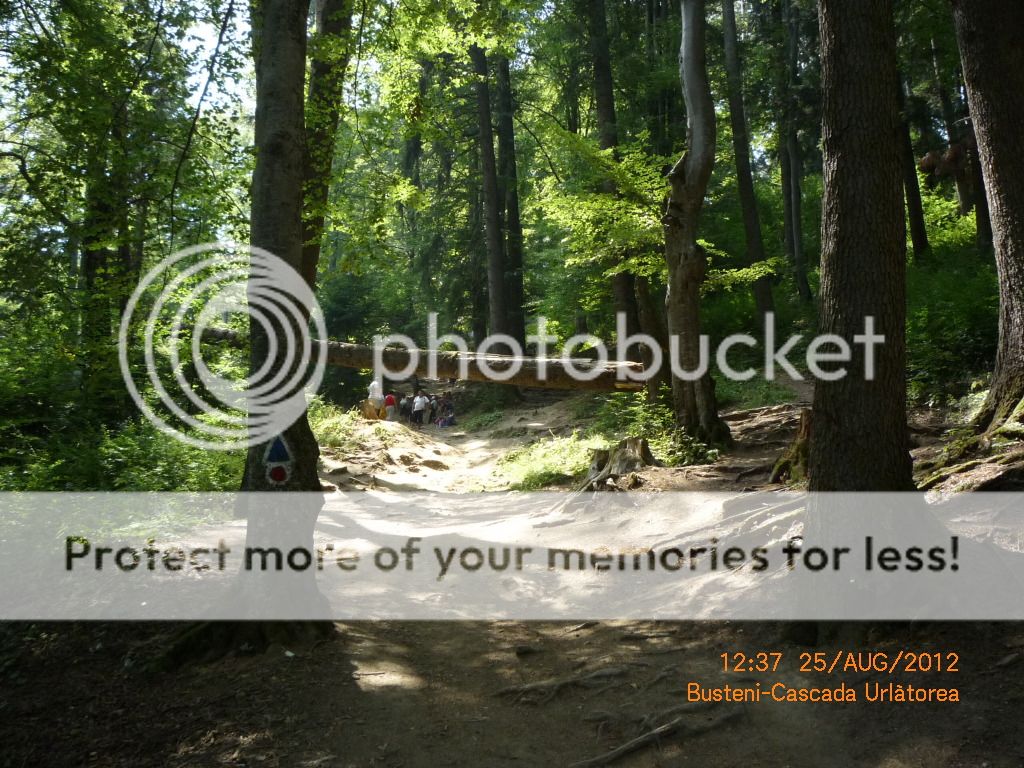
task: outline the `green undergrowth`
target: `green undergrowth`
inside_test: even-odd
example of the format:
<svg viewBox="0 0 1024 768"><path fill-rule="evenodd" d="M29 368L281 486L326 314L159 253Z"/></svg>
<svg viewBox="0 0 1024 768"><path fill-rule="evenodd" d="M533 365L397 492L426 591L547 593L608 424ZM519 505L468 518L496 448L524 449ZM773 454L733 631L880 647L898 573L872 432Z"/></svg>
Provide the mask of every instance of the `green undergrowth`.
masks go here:
<svg viewBox="0 0 1024 768"><path fill-rule="evenodd" d="M311 428L321 446L336 448L351 445L363 420L357 411L353 409L346 409L318 398L314 398L309 407L308 416Z"/></svg>
<svg viewBox="0 0 1024 768"><path fill-rule="evenodd" d="M504 410L485 410L468 415L460 420L459 425L464 431L471 432L483 430L496 424L504 418L505 414Z"/></svg>
<svg viewBox="0 0 1024 768"><path fill-rule="evenodd" d="M720 409L735 410L745 410L793 402L797 396L791 389L772 380L765 379L759 374L747 381L735 381L724 378L716 378L715 393Z"/></svg>
<svg viewBox="0 0 1024 768"><path fill-rule="evenodd" d="M23 445L17 456L0 456L0 491L71 491L198 492L237 491L244 468L244 451L218 451L190 445L162 431L143 418L126 421L116 428L102 428L97 432L79 432L73 435L55 435Z"/></svg>
<svg viewBox="0 0 1024 768"><path fill-rule="evenodd" d="M643 392L621 392L608 395L582 396L571 404L573 419L582 426L568 435L545 437L512 451L501 460L500 465L513 490L534 490L551 486L562 486L582 480L590 464L592 450L611 447L626 437L641 437L647 439L655 457L666 466L681 466L714 462L719 456L718 450L692 438L677 428L666 390L658 402L648 403Z"/></svg>
<svg viewBox="0 0 1024 768"><path fill-rule="evenodd" d="M563 486L581 479L589 468L591 451L607 446L607 441L598 436L584 436L578 430L567 436L543 438L511 451L500 460L499 465L512 490L529 491L554 486Z"/></svg>

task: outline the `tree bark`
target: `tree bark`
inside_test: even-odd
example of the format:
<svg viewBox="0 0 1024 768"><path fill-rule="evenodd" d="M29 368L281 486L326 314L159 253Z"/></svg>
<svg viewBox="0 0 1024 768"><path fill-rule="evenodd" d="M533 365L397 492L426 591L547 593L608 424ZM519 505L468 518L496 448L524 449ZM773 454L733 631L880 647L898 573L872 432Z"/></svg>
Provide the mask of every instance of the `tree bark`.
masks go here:
<svg viewBox="0 0 1024 768"><path fill-rule="evenodd" d="M618 136L613 83L606 15L606 6L604 0L587 0L587 21L593 72L594 102L598 129L599 145L603 150L618 147Z"/></svg>
<svg viewBox="0 0 1024 768"><path fill-rule="evenodd" d="M993 247L993 231L985 181L976 138L972 131L965 138L963 142L966 147L967 162L971 180L971 185L974 191L974 203L976 223L976 244L982 253L989 252Z"/></svg>
<svg viewBox="0 0 1024 768"><path fill-rule="evenodd" d="M792 261L798 294L803 302L811 302L813 298L807 276L807 270L802 247L802 202L801 189L802 169L799 144L795 128L795 116L792 101L796 97L797 71L798 29L792 17L795 12L787 0L783 0L774 17L784 33L781 47L778 87L779 91L781 117L777 137L784 224L784 244L786 253Z"/></svg>
<svg viewBox="0 0 1024 768"><path fill-rule="evenodd" d="M470 317L473 342L475 347L483 343L487 335L488 314L489 310L487 300L487 256L486 252L483 195L479 145L470 150L473 185L469 195L469 214L468 229L470 233L468 267L469 271L468 282L470 305Z"/></svg>
<svg viewBox="0 0 1024 768"><path fill-rule="evenodd" d="M478 124L478 142L481 165L485 236L487 259L487 276L490 334L508 334L510 330L505 282L506 264L501 228L501 202L499 198L497 169L495 155L489 82L489 72L486 53L475 43L470 49L475 78L474 86L476 95Z"/></svg>
<svg viewBox="0 0 1024 768"><path fill-rule="evenodd" d="M725 62L727 75L729 109L738 185L747 249L747 264L753 264L764 261L765 255L756 197L750 165L750 150L742 89L742 71L738 48L734 6L734 0L722 0ZM762 277L752 283L752 290L758 314L762 316L774 310L770 278Z"/></svg>
<svg viewBox="0 0 1024 768"><path fill-rule="evenodd" d="M305 171L307 164L304 118L304 87L306 63L306 39L307 3L302 0L263 0L253 6L252 26L255 46L256 106L254 134L256 161L253 173L250 228L252 245L269 251L297 272L302 272L304 235L303 214ZM285 484L272 483L267 474L264 460L267 444L254 446L248 451L244 491L321 491L317 471L319 449L304 412L282 435L291 452L293 468ZM250 370L259 371L268 359L270 347L267 328L254 320L250 325ZM282 342L277 345L277 365L284 365L286 351ZM304 314L311 308L301 307Z"/></svg>
<svg viewBox="0 0 1024 768"><path fill-rule="evenodd" d="M510 334L525 346L525 334L523 254L523 232L520 214L518 170L516 156L514 122L514 101L511 82L510 65L508 57L500 56L497 61L498 111L498 170L504 193L506 264L507 308Z"/></svg>
<svg viewBox="0 0 1024 768"><path fill-rule="evenodd" d="M715 159L716 121L705 61L705 0L681 0L682 30L679 62L682 89L687 111L688 149L669 172L670 192L663 221L665 236L665 254L669 273L666 312L671 343L679 344L679 359L685 371L695 371L699 364L699 309L700 287L706 276L706 254L697 242L697 224ZM707 442L731 442L728 427L719 416L710 372L695 380L688 381L673 375L672 385L676 414L681 426L694 437Z"/></svg>
<svg viewBox="0 0 1024 768"><path fill-rule="evenodd" d="M313 40L305 118L307 135L305 159L305 203L303 223L302 274L311 288L315 285L325 224L335 143L341 107L343 83L350 55L349 40L353 0L316 0L316 34Z"/></svg>
<svg viewBox="0 0 1024 768"><path fill-rule="evenodd" d="M638 319L641 332L655 339L663 353L663 361L668 359L668 335L665 319L652 294L649 279L644 276L637 276L635 280L636 299L638 310ZM656 402L661 395L662 385L671 386L669 366L663 364L655 375L649 380L647 388L647 402ZM646 369L653 363L651 354L645 348L641 361Z"/></svg>
<svg viewBox="0 0 1024 768"><path fill-rule="evenodd" d="M845 364L847 375L834 381L817 380L813 404L813 432L809 453L809 482L811 491L897 491L913 489L905 410L905 236L895 42L891 0L819 0L822 57L824 193L822 235L822 278L819 315L819 333L839 335L852 349L852 362ZM886 339L874 349L874 379L868 380L864 346L853 343L871 315L877 332Z"/></svg>
<svg viewBox="0 0 1024 768"><path fill-rule="evenodd" d="M990 211L1000 296L999 337L995 370L989 395L977 419L977 425L986 431L1020 429L1024 394L1024 135L1020 132L1024 121L1024 49L1018 39L1020 26L1024 19L1024 7L1014 0L953 0L952 7L972 118Z"/></svg>
<svg viewBox="0 0 1024 768"><path fill-rule="evenodd" d="M803 166L801 148L795 127L791 125L787 130L786 139L790 173L788 191L790 204L793 256L798 282L798 290L803 300L810 301L812 297L807 277L807 268L803 245L802 194Z"/></svg>

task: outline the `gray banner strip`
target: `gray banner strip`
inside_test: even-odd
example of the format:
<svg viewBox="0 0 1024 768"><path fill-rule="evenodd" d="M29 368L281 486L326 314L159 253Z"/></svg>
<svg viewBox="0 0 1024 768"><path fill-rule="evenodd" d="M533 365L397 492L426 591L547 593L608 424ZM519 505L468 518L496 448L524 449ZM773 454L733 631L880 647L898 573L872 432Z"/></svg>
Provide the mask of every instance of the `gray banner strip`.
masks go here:
<svg viewBox="0 0 1024 768"><path fill-rule="evenodd" d="M966 494L939 500L920 494L810 494L602 493L571 496L551 493L439 495L360 492L328 494L1 494L0 504L0 619L482 619L987 620L1024 619L1024 494ZM188 530L187 520L215 521ZM188 533L157 535L175 525Z"/></svg>

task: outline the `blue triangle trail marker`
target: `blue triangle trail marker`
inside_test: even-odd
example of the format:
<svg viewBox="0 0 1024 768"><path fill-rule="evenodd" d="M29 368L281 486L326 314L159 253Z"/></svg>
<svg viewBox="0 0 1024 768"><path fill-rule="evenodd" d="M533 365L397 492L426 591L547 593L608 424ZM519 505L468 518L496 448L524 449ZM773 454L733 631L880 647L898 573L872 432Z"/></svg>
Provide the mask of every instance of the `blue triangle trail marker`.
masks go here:
<svg viewBox="0 0 1024 768"><path fill-rule="evenodd" d="M287 447L281 436L277 436L268 451L265 458L265 463L281 463L290 461L291 457Z"/></svg>

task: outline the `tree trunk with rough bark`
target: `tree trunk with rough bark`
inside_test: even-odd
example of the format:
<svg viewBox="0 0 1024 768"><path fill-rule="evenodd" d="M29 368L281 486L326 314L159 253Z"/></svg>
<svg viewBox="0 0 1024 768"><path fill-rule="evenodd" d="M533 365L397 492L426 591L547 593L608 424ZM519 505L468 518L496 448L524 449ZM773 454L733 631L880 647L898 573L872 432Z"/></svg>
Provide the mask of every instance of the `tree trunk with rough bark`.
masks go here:
<svg viewBox="0 0 1024 768"><path fill-rule="evenodd" d="M794 13L787 0L783 0L780 6L774 6L773 20L781 29L783 38L780 47L777 87L779 94L781 117L777 133L777 149L780 166L780 181L783 210L784 251L793 263L794 276L798 294L803 302L812 302L813 296L809 285L802 244L801 195L801 167L798 142L794 125L795 118L792 100L795 96L797 74L798 29L790 17Z"/></svg>
<svg viewBox="0 0 1024 768"><path fill-rule="evenodd" d="M469 215L468 228L471 235L469 246L468 269L468 288L470 303L470 320L474 348L482 344L487 335L488 315L487 292L487 257L484 230L485 230L482 179L480 168L479 146L470 150L471 157L470 166L472 170L471 179L475 180L469 195Z"/></svg>
<svg viewBox="0 0 1024 768"><path fill-rule="evenodd" d="M1020 45L1019 30L1024 20L1024 7L1016 0L953 0L952 7L975 135L988 199L1000 293L999 339L995 370L989 395L976 421L978 427L988 432L998 429L1015 433L1024 432L1024 134L1021 129L1024 124L1024 46Z"/></svg>
<svg viewBox="0 0 1024 768"><path fill-rule="evenodd" d="M993 231L985 181L976 138L972 130L965 138L967 161L973 191L976 222L976 241L979 251L986 254L993 249Z"/></svg>
<svg viewBox="0 0 1024 768"><path fill-rule="evenodd" d="M754 264L765 260L762 233L750 164L750 148L742 89L742 69L739 55L735 17L734 0L722 0L725 62L727 75L729 109L737 178L747 249L747 264ZM758 279L751 286L758 314L762 316L774 310L770 278L766 276Z"/></svg>
<svg viewBox="0 0 1024 768"><path fill-rule="evenodd" d="M700 287L706 276L706 254L697 241L697 224L715 159L716 121L705 61L705 0L681 0L682 32L680 51L680 76L687 113L687 150L670 171L668 177L671 189L663 221L665 237L665 254L669 273L666 312L671 345L678 345L679 359L684 371L696 371L699 366L699 346L700 324L699 313ZM676 414L680 424L690 435L707 442L730 443L730 433L724 421L719 417L713 382L709 372L693 380L685 380L672 374L672 385Z"/></svg>
<svg viewBox="0 0 1024 768"><path fill-rule="evenodd" d="M501 202L499 198L498 179L495 153L489 80L489 69L486 53L475 43L469 50L475 77L474 85L476 97L478 128L478 142L482 180L485 238L487 258L487 281L489 308L490 334L508 334L510 330L505 281L506 271L505 255L501 227Z"/></svg>
<svg viewBox="0 0 1024 768"><path fill-rule="evenodd" d="M256 78L256 111L254 131L256 161L253 173L250 229L252 245L274 254L298 274L303 274L304 227L303 210L307 154L304 118L304 85L306 65L306 30L308 3L303 0L263 0L250 6ZM324 501L317 470L319 447L304 413L281 434L248 450L242 492L292 491L287 503L272 512L253 513L247 502L254 497L247 493L239 497L240 512L247 517L246 547L276 546L287 552L298 546L312 551L314 526ZM334 624L322 621L206 622L185 627L155 665L174 668L191 659L214 659L244 644L257 651L274 642L302 644L330 636ZM278 604L286 603L301 615L323 615L328 607L310 572L265 574L241 573L230 598L232 611L250 611L254 618L262 615L259 608L271 598ZM258 371L266 364L281 370L287 350L278 342L274 359L270 360L270 334L284 329L267 328L253 319L249 330L250 371ZM281 439L286 447L290 471L282 483L272 480L268 459L271 446ZM310 307L296 306L300 317L308 316Z"/></svg>
<svg viewBox="0 0 1024 768"><path fill-rule="evenodd" d="M252 245L270 252L297 272L302 273L304 235L303 214L306 150L304 115L307 4L301 0L263 0L252 9L256 64L255 166L253 171L250 228ZM285 483L279 484L268 479L264 460L267 445L256 445L248 451L245 490L321 491L317 470L319 450L305 413L282 433L291 453L293 470ZM250 368L258 372L267 361L271 348L267 330L260 322L250 322ZM276 344L279 367L285 363L285 344ZM311 308L301 307L305 314Z"/></svg>
<svg viewBox="0 0 1024 768"><path fill-rule="evenodd" d="M342 87L350 55L349 41L353 0L316 0L316 32L311 44L311 59L307 100L305 108L306 142L305 175L305 200L303 224L302 274L311 288L315 285L325 223L335 143L342 102Z"/></svg>
<svg viewBox="0 0 1024 768"><path fill-rule="evenodd" d="M811 491L897 491L913 489L906 420L905 363L905 266L906 252L900 142L901 125L891 0L819 0L822 57L824 194L822 233L822 276L818 333L838 335L853 352L844 377L831 381L817 380L813 402L813 430L809 453L809 482ZM876 332L886 337L874 350L871 380L865 346L854 342L869 316L874 318Z"/></svg>
<svg viewBox="0 0 1024 768"><path fill-rule="evenodd" d="M507 57L501 56L497 59L498 141L498 173L504 193L503 198L505 232L508 318L510 333L521 345L525 345L525 332L523 254L523 233L520 213L518 167L516 157L514 122L515 108L511 81L510 64Z"/></svg>
<svg viewBox="0 0 1024 768"><path fill-rule="evenodd" d="M635 282L635 289L638 311L638 319L641 332L655 339L662 351L664 362L668 347L668 332L662 310L664 304L658 305L651 291L649 278L637 275ZM670 374L668 366L663 363L655 375L650 379L646 388L647 402L657 402L661 395L662 386L670 386ZM645 369L651 367L654 359L644 346L641 361Z"/></svg>

